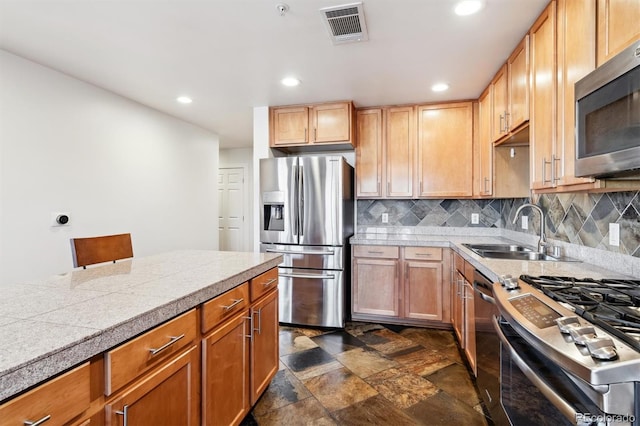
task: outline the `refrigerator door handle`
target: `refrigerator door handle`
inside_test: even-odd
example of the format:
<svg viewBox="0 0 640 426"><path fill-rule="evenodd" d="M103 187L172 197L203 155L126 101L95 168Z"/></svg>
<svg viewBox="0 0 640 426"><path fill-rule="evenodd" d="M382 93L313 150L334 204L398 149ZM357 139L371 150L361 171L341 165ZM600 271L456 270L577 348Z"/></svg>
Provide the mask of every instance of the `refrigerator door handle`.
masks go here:
<svg viewBox="0 0 640 426"><path fill-rule="evenodd" d="M291 278L314 279L335 279L335 275L331 274L311 274L291 273L279 273L279 277Z"/></svg>
<svg viewBox="0 0 640 426"><path fill-rule="evenodd" d="M335 255L335 250L311 251L313 250L301 250L297 251L281 249L267 249L264 251L270 253L289 254L293 254L316 255Z"/></svg>
<svg viewBox="0 0 640 426"><path fill-rule="evenodd" d="M299 193L298 198L299 206L298 210L299 222L299 236L303 238L304 232L304 170L301 164L298 168L298 191Z"/></svg>
<svg viewBox="0 0 640 426"><path fill-rule="evenodd" d="M297 165L292 165L292 171L293 169L292 177L294 184L292 190L294 195L293 199L296 203L290 211L292 212L292 224L294 228L292 233L296 240L294 241L299 242L298 238L299 224L298 210L299 190L298 184L299 174Z"/></svg>

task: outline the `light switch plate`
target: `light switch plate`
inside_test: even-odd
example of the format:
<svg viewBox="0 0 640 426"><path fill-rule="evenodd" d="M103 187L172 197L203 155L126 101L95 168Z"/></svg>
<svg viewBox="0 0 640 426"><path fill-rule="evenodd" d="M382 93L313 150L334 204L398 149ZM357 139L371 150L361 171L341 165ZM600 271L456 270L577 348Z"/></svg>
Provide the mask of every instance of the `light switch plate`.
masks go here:
<svg viewBox="0 0 640 426"><path fill-rule="evenodd" d="M528 230L529 226L528 225L528 216L524 215L522 216L521 217L521 228L524 230Z"/></svg>
<svg viewBox="0 0 640 426"><path fill-rule="evenodd" d="M471 224L479 224L479 214L477 213L472 213L471 216Z"/></svg>
<svg viewBox="0 0 640 426"><path fill-rule="evenodd" d="M388 223L389 218L388 217L388 213L383 213L381 219L383 224L384 223Z"/></svg>
<svg viewBox="0 0 640 426"><path fill-rule="evenodd" d="M617 223L610 223L609 226L609 245L614 246L619 246L620 242L619 240L620 238L620 231L619 224Z"/></svg>

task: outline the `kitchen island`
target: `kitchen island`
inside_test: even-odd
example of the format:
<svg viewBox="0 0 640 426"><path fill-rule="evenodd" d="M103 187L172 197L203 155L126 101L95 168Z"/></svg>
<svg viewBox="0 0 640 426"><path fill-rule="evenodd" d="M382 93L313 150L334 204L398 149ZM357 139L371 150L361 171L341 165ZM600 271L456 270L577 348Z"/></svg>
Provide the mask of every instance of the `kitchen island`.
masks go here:
<svg viewBox="0 0 640 426"><path fill-rule="evenodd" d="M29 282L4 288L0 309L0 333L3 343L0 349L0 401L5 402L21 392L106 352L137 336L187 312L193 312L193 318L200 318L193 309L226 292L274 271L281 260L281 255L260 253L189 250L172 252L122 261L70 272L39 281ZM272 278L269 283L262 283L264 289L275 290ZM194 333L200 334L200 323ZM264 299L263 293L256 294Z"/></svg>

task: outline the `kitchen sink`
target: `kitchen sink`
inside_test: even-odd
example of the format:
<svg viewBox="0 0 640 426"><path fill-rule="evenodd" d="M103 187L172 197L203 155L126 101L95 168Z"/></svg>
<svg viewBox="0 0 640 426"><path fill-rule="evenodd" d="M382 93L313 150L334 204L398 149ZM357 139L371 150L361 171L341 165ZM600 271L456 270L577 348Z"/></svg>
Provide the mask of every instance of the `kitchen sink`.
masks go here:
<svg viewBox="0 0 640 426"><path fill-rule="evenodd" d="M513 244L463 244L463 245L482 257L489 259L519 260L532 261L571 261L576 262L577 260L560 256L557 257L537 252L533 248L525 246Z"/></svg>

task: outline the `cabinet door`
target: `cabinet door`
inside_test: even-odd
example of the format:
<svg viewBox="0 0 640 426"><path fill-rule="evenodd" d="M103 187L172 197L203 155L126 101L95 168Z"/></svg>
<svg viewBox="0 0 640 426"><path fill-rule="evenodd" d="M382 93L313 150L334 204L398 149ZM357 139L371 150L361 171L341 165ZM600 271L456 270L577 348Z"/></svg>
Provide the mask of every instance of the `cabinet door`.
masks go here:
<svg viewBox="0 0 640 426"><path fill-rule="evenodd" d="M601 65L633 42L640 38L640 6L637 0L598 0L597 9L597 66Z"/></svg>
<svg viewBox="0 0 640 426"><path fill-rule="evenodd" d="M508 90L507 68L506 63L497 73L492 82L492 95L493 115L492 128L491 133L493 137L493 141L496 141L507 135Z"/></svg>
<svg viewBox="0 0 640 426"><path fill-rule="evenodd" d="M473 109L471 101L447 104L423 106L418 108L418 197L444 197L473 196Z"/></svg>
<svg viewBox="0 0 640 426"><path fill-rule="evenodd" d="M596 33L596 0L559 0L557 4L558 28L557 58L558 64L558 93L557 134L555 155L558 160L554 166L554 172L558 178L557 183L561 185L586 184L594 182L593 178L575 178L575 140L574 136L575 120L575 95L574 86L577 81L596 68Z"/></svg>
<svg viewBox="0 0 640 426"><path fill-rule="evenodd" d="M508 130L512 131L520 126L529 120L529 36L527 35L516 48L507 61L508 91L509 105L508 109L507 126Z"/></svg>
<svg viewBox="0 0 640 426"><path fill-rule="evenodd" d="M312 143L321 143L342 142L351 140L351 103L343 103L315 105L311 110L313 127L313 133L311 136Z"/></svg>
<svg viewBox="0 0 640 426"><path fill-rule="evenodd" d="M385 152L386 172L386 195L389 197L411 197L413 193L412 183L413 175L414 152L416 131L415 122L415 109L412 107L398 107L396 108L389 108L386 112L386 116L385 120L386 124Z"/></svg>
<svg viewBox="0 0 640 426"><path fill-rule="evenodd" d="M452 317L452 323L455 334L462 348L465 348L463 317L464 319L463 302L463 288L464 278L460 272L456 272L455 277L454 284L451 289Z"/></svg>
<svg viewBox="0 0 640 426"><path fill-rule="evenodd" d="M299 144L305 144L309 142L309 109L306 107L289 107L287 108L274 108L272 111L272 146Z"/></svg>
<svg viewBox="0 0 640 426"><path fill-rule="evenodd" d="M473 296L474 298L474 292L472 284L465 280L463 288L464 320L464 349L467 359L469 362L474 375L477 375L476 366L476 352L475 329L475 314Z"/></svg>
<svg viewBox="0 0 640 426"><path fill-rule="evenodd" d="M249 356L250 352L248 323L247 319L249 310L245 310L219 327L202 341L202 416L204 425L238 425L249 411L250 407L249 375L250 377Z"/></svg>
<svg viewBox="0 0 640 426"><path fill-rule="evenodd" d="M369 314L391 316L399 316L399 308L398 261L391 259L387 260L383 259L354 258L353 301L353 313Z"/></svg>
<svg viewBox="0 0 640 426"><path fill-rule="evenodd" d="M442 321L442 262L429 262L405 261L404 280L404 317L427 320Z"/></svg>
<svg viewBox="0 0 640 426"><path fill-rule="evenodd" d="M531 154L531 180L533 189L554 187L553 166L554 160L552 152L555 139L556 105L556 65L555 61L556 35L556 2L552 1L531 28L530 34L532 90L531 109L530 146Z"/></svg>
<svg viewBox="0 0 640 426"><path fill-rule="evenodd" d="M187 351L166 363L126 389L123 394L106 407L106 413L111 425L120 425L124 424L133 425L195 425L199 424L198 412L199 392L199 356L198 349L195 345Z"/></svg>
<svg viewBox="0 0 640 426"><path fill-rule="evenodd" d="M492 121L491 102L491 84L481 96L479 100L478 125L478 133L479 173L479 195L488 196L492 195L493 181L493 145L491 137L491 125Z"/></svg>
<svg viewBox="0 0 640 426"><path fill-rule="evenodd" d="M278 350L278 338L279 334L278 323L278 291L276 290L264 297L252 306L251 313L252 320L251 359L251 405L254 405L265 390L278 370L279 365Z"/></svg>
<svg viewBox="0 0 640 426"><path fill-rule="evenodd" d="M358 110L356 114L356 136L357 140L356 155L356 196L362 198L377 198L382 196L383 168L383 132L382 109L377 108L375 109Z"/></svg>

